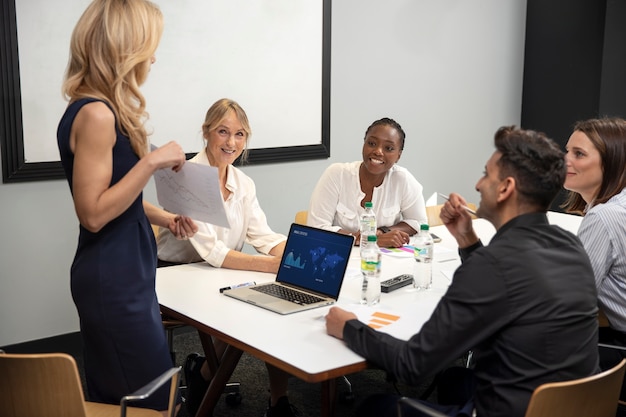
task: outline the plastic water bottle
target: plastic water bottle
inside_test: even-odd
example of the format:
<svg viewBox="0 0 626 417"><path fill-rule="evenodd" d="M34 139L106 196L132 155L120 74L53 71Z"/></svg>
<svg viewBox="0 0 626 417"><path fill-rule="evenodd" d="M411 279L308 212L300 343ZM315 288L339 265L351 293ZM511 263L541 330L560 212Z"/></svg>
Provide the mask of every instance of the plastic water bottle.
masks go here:
<svg viewBox="0 0 626 417"><path fill-rule="evenodd" d="M414 241L414 256L415 260L414 279L414 287L419 290L429 289L432 284L432 264L434 245L433 240L430 234L428 224L421 224L419 233L417 235Z"/></svg>
<svg viewBox="0 0 626 417"><path fill-rule="evenodd" d="M376 304L380 301L381 291L381 253L377 244L377 236L368 234L367 241L361 251L361 269L363 278L360 302L362 304L372 305Z"/></svg>
<svg viewBox="0 0 626 417"><path fill-rule="evenodd" d="M376 235L377 225L376 216L373 210L373 206L372 202L365 202L365 210L363 214L360 219L360 244L362 248L365 242L367 244L367 235Z"/></svg>

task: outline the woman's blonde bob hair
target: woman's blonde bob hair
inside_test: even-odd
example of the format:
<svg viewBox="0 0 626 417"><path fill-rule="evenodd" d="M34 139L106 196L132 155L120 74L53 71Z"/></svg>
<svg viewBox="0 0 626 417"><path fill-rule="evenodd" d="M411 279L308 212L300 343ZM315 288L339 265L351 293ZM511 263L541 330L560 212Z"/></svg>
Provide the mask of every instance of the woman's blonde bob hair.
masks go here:
<svg viewBox="0 0 626 417"><path fill-rule="evenodd" d="M145 99L138 88L146 79L163 30L163 16L158 6L147 0L94 0L83 13L75 27L71 37L69 60L62 89L65 98L72 101L88 97L101 99L110 105L115 115L118 129L129 137L134 151L140 158L147 153L147 133L143 124L149 115L145 111Z"/></svg>

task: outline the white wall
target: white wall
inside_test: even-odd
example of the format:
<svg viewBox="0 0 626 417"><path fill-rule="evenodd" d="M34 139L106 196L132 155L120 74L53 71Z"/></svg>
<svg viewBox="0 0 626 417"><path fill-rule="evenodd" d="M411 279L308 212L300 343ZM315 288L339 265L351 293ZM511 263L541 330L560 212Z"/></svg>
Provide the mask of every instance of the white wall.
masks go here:
<svg viewBox="0 0 626 417"><path fill-rule="evenodd" d="M332 11L331 159L327 160L274 164L245 167L244 171L256 180L259 199L276 231L286 233L296 211L307 208L310 194L320 174L331 162L359 160L364 130L375 119L388 115L401 123L407 134L406 146L400 164L410 169L425 188L425 198L436 192L462 192L470 202L478 199L474 186L492 149L493 134L500 125L519 124L520 118L526 1L516 0L434 1L418 0L334 0ZM78 228L67 184L64 180L0 185L0 346L77 331L78 320L69 289L69 269L76 245ZM154 187L150 182L144 196L156 203Z"/></svg>

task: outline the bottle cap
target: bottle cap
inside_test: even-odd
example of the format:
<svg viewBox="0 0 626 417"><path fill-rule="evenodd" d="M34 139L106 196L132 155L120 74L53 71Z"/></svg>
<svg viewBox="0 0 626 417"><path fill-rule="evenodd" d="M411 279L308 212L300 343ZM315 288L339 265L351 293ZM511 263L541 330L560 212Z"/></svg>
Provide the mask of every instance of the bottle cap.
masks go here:
<svg viewBox="0 0 626 417"><path fill-rule="evenodd" d="M371 208L373 207L373 203L371 202L366 202L365 204L365 208Z"/></svg>
<svg viewBox="0 0 626 417"><path fill-rule="evenodd" d="M376 242L377 240L377 236L375 235L367 235L367 241L370 242Z"/></svg>
<svg viewBox="0 0 626 417"><path fill-rule="evenodd" d="M420 230L429 230L429 225L427 224L421 224L420 226Z"/></svg>

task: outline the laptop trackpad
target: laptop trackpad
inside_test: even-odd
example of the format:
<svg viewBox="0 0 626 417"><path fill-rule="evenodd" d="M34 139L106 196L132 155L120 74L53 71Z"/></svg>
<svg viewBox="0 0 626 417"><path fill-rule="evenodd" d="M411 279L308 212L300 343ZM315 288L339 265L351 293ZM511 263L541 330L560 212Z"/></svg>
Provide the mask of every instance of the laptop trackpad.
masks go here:
<svg viewBox="0 0 626 417"><path fill-rule="evenodd" d="M279 302L283 301L275 297L268 295L260 293L258 295L256 294L251 295L246 298L246 301L253 304L258 304L265 305L278 302Z"/></svg>

